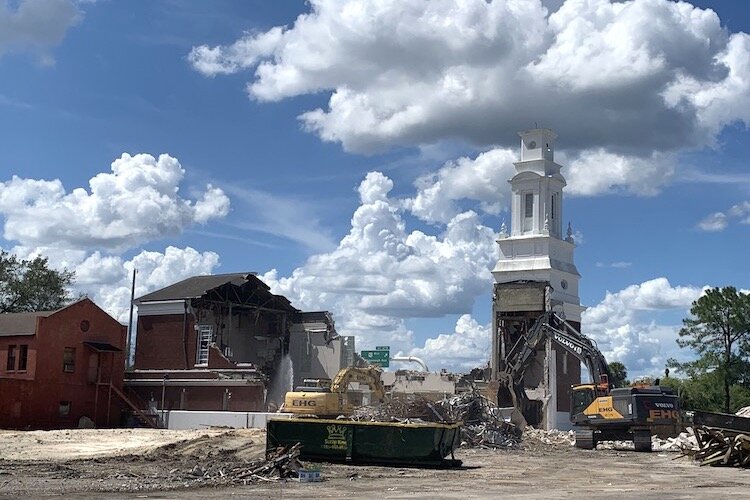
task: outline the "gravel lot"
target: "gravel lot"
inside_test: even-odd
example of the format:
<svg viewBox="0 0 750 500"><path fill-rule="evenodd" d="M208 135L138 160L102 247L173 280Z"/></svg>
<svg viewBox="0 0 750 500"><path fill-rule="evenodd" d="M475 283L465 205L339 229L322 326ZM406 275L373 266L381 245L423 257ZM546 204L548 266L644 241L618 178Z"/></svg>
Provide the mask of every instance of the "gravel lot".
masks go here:
<svg viewBox="0 0 750 500"><path fill-rule="evenodd" d="M750 470L700 467L677 453L656 452L649 454L620 449L578 450L566 444L546 444L528 437L518 450L467 449L458 451L456 457L464 461L464 468L451 470L317 464L325 480L319 483L300 483L294 480L276 481L230 486L209 486L199 470L210 464L229 467L259 458L263 454L265 438L263 430L213 430L202 431L104 430L78 430L43 432L0 432L0 498L45 498L62 495L88 499L101 498L188 498L215 499L239 496L258 498L495 498L500 497L549 499L579 497L615 499L654 496L660 500L675 498L747 498L750 491Z"/></svg>

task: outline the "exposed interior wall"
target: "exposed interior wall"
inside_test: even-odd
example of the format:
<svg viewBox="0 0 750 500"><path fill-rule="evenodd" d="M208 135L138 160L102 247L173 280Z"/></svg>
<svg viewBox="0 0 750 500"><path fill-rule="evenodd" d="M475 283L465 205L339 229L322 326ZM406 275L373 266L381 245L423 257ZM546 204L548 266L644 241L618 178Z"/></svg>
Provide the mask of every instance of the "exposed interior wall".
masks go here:
<svg viewBox="0 0 750 500"><path fill-rule="evenodd" d="M404 370L400 370L395 372L385 372L380 376L386 391L395 396L400 395L414 394L419 395L433 399L440 399L445 396L451 395L456 393L456 385L457 379L454 374L446 373L422 372Z"/></svg>
<svg viewBox="0 0 750 500"><path fill-rule="evenodd" d="M282 329L284 322L278 319L278 315L258 313L240 309L229 310L226 314L220 315L208 310L195 311L196 321L194 335L197 344L199 340L201 324L213 327L213 341L227 358L235 363L249 363L270 374L276 369L282 356L285 333Z"/></svg>
<svg viewBox="0 0 750 500"><path fill-rule="evenodd" d="M345 352L343 346L343 337L338 337L326 343L326 333L305 331L303 324L294 324L291 329L289 349L293 364L293 387L302 386L305 378L326 378L333 379L338 372L345 366Z"/></svg>

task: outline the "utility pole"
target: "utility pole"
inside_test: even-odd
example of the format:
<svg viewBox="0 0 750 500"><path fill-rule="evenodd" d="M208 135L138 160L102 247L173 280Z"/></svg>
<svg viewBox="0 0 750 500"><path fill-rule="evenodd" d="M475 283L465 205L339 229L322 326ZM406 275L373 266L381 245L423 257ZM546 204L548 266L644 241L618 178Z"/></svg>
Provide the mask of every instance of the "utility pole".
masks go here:
<svg viewBox="0 0 750 500"><path fill-rule="evenodd" d="M128 370L131 368L131 349L133 329L134 296L135 292L135 283L137 270L138 269L134 268L132 277L131 296L128 329L126 343L126 356L125 369Z"/></svg>

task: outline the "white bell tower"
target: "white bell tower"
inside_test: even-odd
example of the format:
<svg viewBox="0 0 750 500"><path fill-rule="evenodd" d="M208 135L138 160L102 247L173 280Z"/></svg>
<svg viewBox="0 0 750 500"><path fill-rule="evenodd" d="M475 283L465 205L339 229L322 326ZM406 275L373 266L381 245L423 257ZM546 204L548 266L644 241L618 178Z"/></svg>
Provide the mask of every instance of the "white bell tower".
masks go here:
<svg viewBox="0 0 750 500"><path fill-rule="evenodd" d="M553 290L551 297L554 303L561 307L568 321L580 322L583 309L580 304L578 289L580 275L574 263L574 244L569 225L565 239L563 236L563 189L566 183L560 172L561 166L554 162L554 142L557 136L552 130L542 128L520 132L521 142L521 160L514 163L517 173L510 181L512 191L510 236L503 228L499 236L500 257L493 271L495 283L503 283L522 280L549 282Z"/></svg>
<svg viewBox="0 0 750 500"><path fill-rule="evenodd" d="M521 133L520 161L514 163L517 172L510 181L512 193L510 235L503 224L497 241L500 251L500 257L493 271L492 353L490 361L491 380L500 381L499 373L507 367L508 358L517 344L540 315L547 311L562 312L573 327L580 330L582 308L579 297L579 274L574 262L574 244L569 225L563 237L563 189L567 183L560 172L562 167L554 161L555 133L548 129L532 129ZM581 380L580 363L552 339L548 339L544 347L537 350L536 362L525 370L522 382L531 406L524 409L526 418L535 420L532 425L542 425L547 429L569 429L570 387ZM507 405L507 400L501 403L502 391L498 385L498 404Z"/></svg>

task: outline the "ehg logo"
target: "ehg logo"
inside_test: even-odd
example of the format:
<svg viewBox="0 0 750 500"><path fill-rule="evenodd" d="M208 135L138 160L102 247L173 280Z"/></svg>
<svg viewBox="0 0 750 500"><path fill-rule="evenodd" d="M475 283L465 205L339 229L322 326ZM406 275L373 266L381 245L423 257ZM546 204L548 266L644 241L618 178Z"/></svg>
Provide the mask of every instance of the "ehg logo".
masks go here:
<svg viewBox="0 0 750 500"><path fill-rule="evenodd" d="M295 407L315 407L316 405L316 401L312 400L308 400L296 399L292 401L292 406Z"/></svg>

